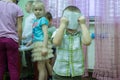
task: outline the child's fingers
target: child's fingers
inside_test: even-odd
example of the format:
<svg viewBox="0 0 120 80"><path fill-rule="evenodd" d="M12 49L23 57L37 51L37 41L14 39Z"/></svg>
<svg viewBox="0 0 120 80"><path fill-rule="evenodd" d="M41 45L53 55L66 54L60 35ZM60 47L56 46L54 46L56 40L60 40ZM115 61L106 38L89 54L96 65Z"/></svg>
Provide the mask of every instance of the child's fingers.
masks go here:
<svg viewBox="0 0 120 80"><path fill-rule="evenodd" d="M69 24L68 23L68 19L66 17L62 17L60 21L61 21L61 23Z"/></svg>
<svg viewBox="0 0 120 80"><path fill-rule="evenodd" d="M85 20L85 17L84 16L80 16L78 20L81 21L81 20Z"/></svg>
<svg viewBox="0 0 120 80"><path fill-rule="evenodd" d="M46 56L48 52L47 48L43 48L42 51L42 56Z"/></svg>
<svg viewBox="0 0 120 80"><path fill-rule="evenodd" d="M85 22L85 17L84 16L80 16L78 20L78 21L80 24L84 24L86 21Z"/></svg>
<svg viewBox="0 0 120 80"><path fill-rule="evenodd" d="M67 21L69 20L65 17L62 17L61 20L63 21Z"/></svg>

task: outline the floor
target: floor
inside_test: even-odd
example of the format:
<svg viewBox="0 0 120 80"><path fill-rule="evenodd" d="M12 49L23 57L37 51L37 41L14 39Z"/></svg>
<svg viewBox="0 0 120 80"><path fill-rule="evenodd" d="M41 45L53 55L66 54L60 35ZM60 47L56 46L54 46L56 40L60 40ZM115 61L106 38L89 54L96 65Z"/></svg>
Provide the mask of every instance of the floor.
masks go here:
<svg viewBox="0 0 120 80"><path fill-rule="evenodd" d="M97 80L93 78L92 77L92 72L89 72L89 76L84 78L81 79L83 80ZM30 76L21 78L20 80L34 80L34 76L32 75ZM9 77L8 73L7 75L6 73L4 80L10 80Z"/></svg>

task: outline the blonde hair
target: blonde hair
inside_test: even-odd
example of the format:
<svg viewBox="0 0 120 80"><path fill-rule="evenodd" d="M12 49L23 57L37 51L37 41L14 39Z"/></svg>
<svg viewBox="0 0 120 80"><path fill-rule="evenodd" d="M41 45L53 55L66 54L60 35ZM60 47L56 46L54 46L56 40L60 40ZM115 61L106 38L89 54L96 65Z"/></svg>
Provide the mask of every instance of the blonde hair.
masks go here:
<svg viewBox="0 0 120 80"><path fill-rule="evenodd" d="M32 10L34 10L35 5L38 5L43 7L43 8L45 12L45 7L43 3L44 2L38 1L34 1L33 5L32 6Z"/></svg>
<svg viewBox="0 0 120 80"><path fill-rule="evenodd" d="M34 1L32 0L28 0L26 4L32 5Z"/></svg>

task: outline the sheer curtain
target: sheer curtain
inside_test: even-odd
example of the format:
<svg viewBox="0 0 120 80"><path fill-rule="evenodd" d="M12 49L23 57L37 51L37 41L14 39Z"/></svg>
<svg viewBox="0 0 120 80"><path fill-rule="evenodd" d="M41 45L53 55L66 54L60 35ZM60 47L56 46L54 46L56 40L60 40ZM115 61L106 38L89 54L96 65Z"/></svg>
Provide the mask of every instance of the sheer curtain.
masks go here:
<svg viewBox="0 0 120 80"><path fill-rule="evenodd" d="M95 66L93 76L99 80L120 80L120 0L95 0L95 31L96 36L95 41Z"/></svg>
<svg viewBox="0 0 120 80"><path fill-rule="evenodd" d="M46 7L46 10L51 12L53 16L54 19L53 22L56 26L57 28L59 24L59 18L61 17L63 9L68 6L71 5L77 6L81 11L83 15L84 13L84 16L88 17L89 16L89 12L88 9L89 11L88 7L89 9L88 5L89 7L88 3L89 5L89 0L42 0L44 3ZM88 19L87 17L87 24L89 20Z"/></svg>
<svg viewBox="0 0 120 80"><path fill-rule="evenodd" d="M62 14L63 9L68 6L71 5L77 6L81 11L82 13L86 18L86 23L89 28L89 0L42 0L44 3L46 7L46 10L51 12L53 16L53 23L57 28L59 25L59 21ZM86 46L83 46L84 50L85 58L85 66L86 68L85 72L86 72L85 76L87 76L87 67L88 69L87 62L87 50Z"/></svg>

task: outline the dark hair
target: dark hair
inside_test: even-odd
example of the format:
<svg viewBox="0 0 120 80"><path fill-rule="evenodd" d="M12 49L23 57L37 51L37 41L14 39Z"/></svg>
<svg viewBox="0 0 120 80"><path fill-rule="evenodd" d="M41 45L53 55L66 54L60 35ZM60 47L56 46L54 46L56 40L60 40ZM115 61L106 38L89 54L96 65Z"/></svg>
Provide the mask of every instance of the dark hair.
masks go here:
<svg viewBox="0 0 120 80"><path fill-rule="evenodd" d="M16 4L18 4L19 0L16 0Z"/></svg>
<svg viewBox="0 0 120 80"><path fill-rule="evenodd" d="M78 7L74 6L70 6L66 7L63 11L64 12L66 10L70 11L77 12L81 13L80 9Z"/></svg>
<svg viewBox="0 0 120 80"><path fill-rule="evenodd" d="M16 4L18 4L19 0L11 0Z"/></svg>
<svg viewBox="0 0 120 80"><path fill-rule="evenodd" d="M46 12L45 17L50 21L52 18L52 14L50 12Z"/></svg>

